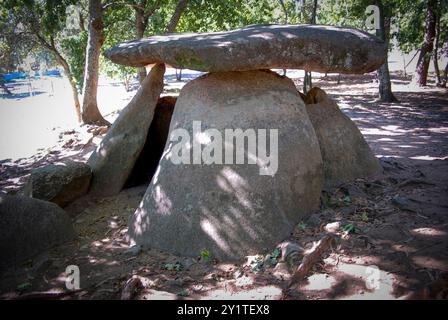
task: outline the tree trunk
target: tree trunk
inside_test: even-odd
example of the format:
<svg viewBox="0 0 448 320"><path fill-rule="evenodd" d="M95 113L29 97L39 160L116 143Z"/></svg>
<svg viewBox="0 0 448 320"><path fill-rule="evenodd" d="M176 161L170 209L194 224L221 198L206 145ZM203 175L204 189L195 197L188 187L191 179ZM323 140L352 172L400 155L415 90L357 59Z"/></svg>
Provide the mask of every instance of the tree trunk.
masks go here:
<svg viewBox="0 0 448 320"><path fill-rule="evenodd" d="M392 91L390 78L390 74L388 64L388 54L387 54L385 63L377 70L377 75L379 82L379 100L382 102L398 102ZM386 14L383 6L381 1L377 1L377 4L380 9L380 28L376 32L378 37L382 40L387 43L387 48L389 48L390 32L390 15Z"/></svg>
<svg viewBox="0 0 448 320"><path fill-rule="evenodd" d="M138 40L144 37L144 33L147 27L149 17L151 17L161 5L162 1L158 0L151 8L145 11L147 5L147 1L143 0L139 6L134 6L135 13L136 17L136 36ZM176 28L182 14L186 8L188 4L188 0L179 0L172 17L166 29L165 33L170 33L174 32ZM138 70L138 76L140 84L141 84L147 75L146 67L139 67Z"/></svg>
<svg viewBox="0 0 448 320"><path fill-rule="evenodd" d="M311 24L316 24L317 7L318 5L317 0L314 0L312 15L311 20Z"/></svg>
<svg viewBox="0 0 448 320"><path fill-rule="evenodd" d="M312 73L305 70L304 80L303 87L303 93L306 94L312 87ZM318 5L317 0L314 0L313 4L312 13L310 21L310 24L316 24L317 7ZM303 2L303 5L305 5L305 2Z"/></svg>
<svg viewBox="0 0 448 320"><path fill-rule="evenodd" d="M404 77L407 77L407 73L406 68L407 67L406 62L405 56L406 55L402 54L403 62L403 67Z"/></svg>
<svg viewBox="0 0 448 320"><path fill-rule="evenodd" d="M445 67L444 72L442 79L442 87L446 87L447 86L448 78L448 62Z"/></svg>
<svg viewBox="0 0 448 320"><path fill-rule="evenodd" d="M312 76L311 72L307 71L305 71L303 87L303 93L306 94L307 94L310 89L312 88Z"/></svg>
<svg viewBox="0 0 448 320"><path fill-rule="evenodd" d="M189 0L179 0L172 17L166 29L166 33L173 33L175 30L182 14L186 8Z"/></svg>
<svg viewBox="0 0 448 320"><path fill-rule="evenodd" d="M67 78L70 84L72 91L73 101L74 99L75 110L78 122L81 122L81 110L78 91L75 81L68 63L66 61L61 55L55 48L54 48L50 50L53 55L58 62L62 67Z"/></svg>
<svg viewBox="0 0 448 320"><path fill-rule="evenodd" d="M440 36L440 14L437 14L436 23L436 32L434 50L433 57L434 67L436 75L436 86L440 86L442 82L441 80L441 76L438 61L438 52Z"/></svg>
<svg viewBox="0 0 448 320"><path fill-rule="evenodd" d="M130 78L127 76L125 76L124 81L124 85L126 92L129 92L130 88Z"/></svg>
<svg viewBox="0 0 448 320"><path fill-rule="evenodd" d="M147 19L145 22L145 14L144 9L146 5L146 1L143 1L139 7L134 8L135 12L135 16L136 38L140 39L144 37L144 33L146 29L147 25ZM141 67L137 68L138 73L138 77L140 84L142 83L145 78L147 74L146 69L145 67Z"/></svg>
<svg viewBox="0 0 448 320"><path fill-rule="evenodd" d="M182 79L182 69L175 69L176 75L176 79L177 81L181 81Z"/></svg>
<svg viewBox="0 0 448 320"><path fill-rule="evenodd" d="M0 74L0 87L4 90L7 95L11 95L12 94L10 90L7 87L4 81L3 74Z"/></svg>
<svg viewBox="0 0 448 320"><path fill-rule="evenodd" d="M436 0L428 0L426 17L425 24L425 30L424 41L421 47L419 56L413 81L419 86L422 87L427 85L427 78L429 66L430 61L433 50L433 44L435 36L436 17L435 10Z"/></svg>
<svg viewBox="0 0 448 320"><path fill-rule="evenodd" d="M89 18L88 41L86 51L86 61L84 79L82 115L82 123L104 125L110 125L101 115L97 104L97 93L99 73L99 57L101 47L104 41L103 30L103 14L101 0L89 0Z"/></svg>
<svg viewBox="0 0 448 320"><path fill-rule="evenodd" d="M279 0L280 3L285 16L284 23L287 24L288 22L288 12L284 2L284 0Z"/></svg>
<svg viewBox="0 0 448 320"><path fill-rule="evenodd" d="M70 66L56 48L54 40L51 36L48 43L45 38L37 32L35 32L35 35L39 44L45 48L49 52L53 55L56 61L63 67L65 75L66 75L71 86L75 110L78 122L81 122L81 109L80 105L78 92L74 78L71 72Z"/></svg>
<svg viewBox="0 0 448 320"><path fill-rule="evenodd" d="M388 66L388 62L386 59L386 62L377 70L377 74L379 81L379 97L381 102L396 102L398 101L396 97L394 95L391 88L390 74Z"/></svg>
<svg viewBox="0 0 448 320"><path fill-rule="evenodd" d="M7 95L11 95L12 94L11 92L6 86L3 82L3 81L0 80L0 85L3 90L4 90Z"/></svg>
<svg viewBox="0 0 448 320"><path fill-rule="evenodd" d="M84 17L82 13L83 12L79 12L79 26L81 31L84 32L85 30L85 22Z"/></svg>
<svg viewBox="0 0 448 320"><path fill-rule="evenodd" d="M301 21L303 22L305 21L306 13L306 2L305 0L301 0Z"/></svg>

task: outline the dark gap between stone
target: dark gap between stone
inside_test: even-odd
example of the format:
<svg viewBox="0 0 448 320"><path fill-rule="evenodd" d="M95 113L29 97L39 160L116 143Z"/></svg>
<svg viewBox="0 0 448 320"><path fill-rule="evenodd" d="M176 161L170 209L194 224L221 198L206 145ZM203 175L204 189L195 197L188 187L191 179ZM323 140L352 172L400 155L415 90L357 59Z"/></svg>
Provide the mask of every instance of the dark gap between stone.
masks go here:
<svg viewBox="0 0 448 320"><path fill-rule="evenodd" d="M167 96L159 98L155 111L154 117L149 129L145 144L136 162L132 171L125 184L124 188L129 188L144 184L149 184L157 168L158 164L163 152L168 135L171 119L177 98L172 96Z"/></svg>

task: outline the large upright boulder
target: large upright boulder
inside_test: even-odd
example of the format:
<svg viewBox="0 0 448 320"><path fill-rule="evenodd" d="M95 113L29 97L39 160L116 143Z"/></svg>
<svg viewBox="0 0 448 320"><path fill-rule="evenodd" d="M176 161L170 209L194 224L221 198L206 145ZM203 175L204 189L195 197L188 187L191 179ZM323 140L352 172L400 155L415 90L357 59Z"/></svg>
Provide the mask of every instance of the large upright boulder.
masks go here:
<svg viewBox="0 0 448 320"><path fill-rule="evenodd" d="M165 64L159 64L154 66L149 74L142 83L138 91L134 97L120 114L98 147L92 154L88 161L93 173L93 177L90 190L90 193L95 196L108 196L118 194L125 184L144 145L147 138L148 130L150 126L159 97L163 89L163 84L165 69Z"/></svg>
<svg viewBox="0 0 448 320"><path fill-rule="evenodd" d="M323 181L322 162L317 138L303 103L292 81L269 71L234 72L211 73L191 81L182 89L176 104L170 127L170 138L174 141L168 141L156 172L139 207L129 222L129 233L132 240L144 247L156 248L187 256L198 256L203 249L209 250L214 256L224 260L233 260L271 248L278 242L287 237L299 221L318 208ZM264 146L260 138L266 137L268 154L278 159L278 167L267 175L261 174L266 165L259 151L251 150L246 141L245 150L246 156L243 163L235 164L234 154L230 164L225 162L226 146L237 146L237 141L227 139L227 144L221 145L215 135L221 135L224 142L226 129L251 130L259 134L256 138L257 147ZM202 149L211 147L216 142L217 148L212 154L222 152L222 163L202 164L177 164L176 156L183 156L178 146L184 146L189 153L199 145ZM202 133L193 135L193 121L201 121ZM186 129L191 139L179 141L179 129ZM278 129L278 153L274 149L275 134L271 140L270 135L273 129ZM207 135L205 129L215 129L214 134ZM257 164L249 164L248 158L255 159ZM258 129L266 129L265 135Z"/></svg>
<svg viewBox="0 0 448 320"><path fill-rule="evenodd" d="M0 270L24 261L46 250L71 240L76 236L70 219L67 213L57 205L53 203L24 196L20 196L0 195Z"/></svg>
<svg viewBox="0 0 448 320"><path fill-rule="evenodd" d="M173 34L160 36L154 36L122 43L106 51L106 56L116 63L137 67L164 62L174 67L213 72L232 71L240 71L275 68L303 69L308 71L342 73L360 74L376 70L384 63L387 53L387 47L385 43L376 37L366 32L355 29L320 25L252 25L240 29L222 32Z"/></svg>
<svg viewBox="0 0 448 320"><path fill-rule="evenodd" d="M53 202L63 207L80 197L88 192L92 173L90 168L86 163L65 160L60 162L54 163L32 170L27 184L24 189L27 194L34 198Z"/></svg>
<svg viewBox="0 0 448 320"><path fill-rule="evenodd" d="M378 160L374 155L355 123L339 109L338 105L320 88L315 87L311 89L305 97L306 109L318 137L323 160L325 179L325 186L330 187L343 183L352 181L358 178L365 177L381 173L382 169Z"/></svg>

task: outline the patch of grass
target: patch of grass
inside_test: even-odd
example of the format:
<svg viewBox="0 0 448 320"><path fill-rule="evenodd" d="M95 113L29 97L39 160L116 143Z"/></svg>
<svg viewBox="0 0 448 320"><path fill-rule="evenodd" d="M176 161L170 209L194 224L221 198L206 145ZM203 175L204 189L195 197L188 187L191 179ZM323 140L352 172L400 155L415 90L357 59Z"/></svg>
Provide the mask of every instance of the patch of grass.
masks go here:
<svg viewBox="0 0 448 320"><path fill-rule="evenodd" d="M251 265L252 270L255 271L260 271L262 270L264 266L264 262L261 260L259 261L257 261Z"/></svg>
<svg viewBox="0 0 448 320"><path fill-rule="evenodd" d="M298 226L300 230L304 231L307 227L306 223L302 221L302 222L299 223Z"/></svg>
<svg viewBox="0 0 448 320"><path fill-rule="evenodd" d="M345 196L343 199L344 204L345 204L347 205L352 203L352 201L350 197L351 196Z"/></svg>
<svg viewBox="0 0 448 320"><path fill-rule="evenodd" d="M342 229L346 234L348 234L355 233L356 231L356 226L355 228L354 224L350 223L345 225L344 225Z"/></svg>
<svg viewBox="0 0 448 320"><path fill-rule="evenodd" d="M264 256L262 255L257 255L255 259L250 264L251 269L256 272L261 271L264 267Z"/></svg>
<svg viewBox="0 0 448 320"><path fill-rule="evenodd" d="M368 222L369 220L369 218L367 212L361 212L363 213L359 214L356 215L358 219L362 221L363 222Z"/></svg>
<svg viewBox="0 0 448 320"><path fill-rule="evenodd" d="M200 254L200 257L202 261L206 262L210 262L212 259L212 255L210 251L206 249L203 249Z"/></svg>
<svg viewBox="0 0 448 320"><path fill-rule="evenodd" d="M181 290L181 291L177 293L177 296L185 297L189 296L189 294L188 290L185 289Z"/></svg>
<svg viewBox="0 0 448 320"><path fill-rule="evenodd" d="M267 255L266 259L265 259L270 265L275 266L278 262L278 260L281 256L281 250L279 248L275 248L274 251Z"/></svg>

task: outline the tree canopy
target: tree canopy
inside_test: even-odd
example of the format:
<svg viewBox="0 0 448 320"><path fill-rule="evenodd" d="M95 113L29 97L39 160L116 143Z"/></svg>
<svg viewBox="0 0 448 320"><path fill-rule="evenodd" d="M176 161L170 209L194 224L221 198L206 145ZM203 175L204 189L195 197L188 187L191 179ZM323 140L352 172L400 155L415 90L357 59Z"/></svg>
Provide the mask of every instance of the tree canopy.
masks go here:
<svg viewBox="0 0 448 320"><path fill-rule="evenodd" d="M229 30L252 24L275 23L285 23L294 24L315 22L319 24L325 24L355 27L366 30L367 7L372 4L380 6L383 31L376 34L390 42L389 49L396 43L399 49L406 54L414 50L421 51L427 37L426 27L429 9L433 8L435 22L434 44L431 48L426 45L425 62L425 68L431 58L434 62L439 83L442 76L437 61L443 57L448 56L448 9L447 0L421 0L411 1L403 0L377 1L358 0L226 0L102 0L101 4L102 28L101 32L103 41L99 44L100 52L120 42L170 32L200 32ZM7 72L21 66L30 52L36 53L45 51L51 53L51 59L46 59L48 63L57 62L64 70L72 87L76 110L81 110L78 94L83 92L86 66L90 63L86 59L90 17L89 0L2 0L0 10L0 58L1 72ZM132 78L139 73L140 82L146 74L145 70L116 65L100 56L99 69L102 74L119 79L124 82L127 89ZM387 90L387 78L388 70L382 70Z"/></svg>

